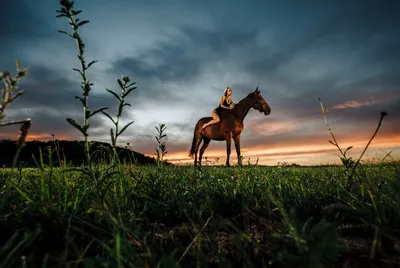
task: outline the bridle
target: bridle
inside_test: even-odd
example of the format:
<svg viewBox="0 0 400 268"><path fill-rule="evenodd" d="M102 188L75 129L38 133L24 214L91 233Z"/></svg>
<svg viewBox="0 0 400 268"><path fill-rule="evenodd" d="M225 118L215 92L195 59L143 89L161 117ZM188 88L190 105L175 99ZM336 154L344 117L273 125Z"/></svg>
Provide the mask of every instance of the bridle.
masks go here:
<svg viewBox="0 0 400 268"><path fill-rule="evenodd" d="M263 111L262 109L263 103L258 100L255 100L253 103L253 107L257 110L261 112ZM258 108L257 106L258 104Z"/></svg>

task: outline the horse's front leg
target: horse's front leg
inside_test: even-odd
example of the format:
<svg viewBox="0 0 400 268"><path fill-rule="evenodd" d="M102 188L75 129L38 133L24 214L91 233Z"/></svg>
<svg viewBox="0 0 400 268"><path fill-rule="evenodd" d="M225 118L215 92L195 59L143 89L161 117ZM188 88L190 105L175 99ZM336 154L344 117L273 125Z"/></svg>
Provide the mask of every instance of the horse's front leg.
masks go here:
<svg viewBox="0 0 400 268"><path fill-rule="evenodd" d="M237 154L238 164L240 166L242 166L242 162L240 150L240 134L234 137L234 142Z"/></svg>
<svg viewBox="0 0 400 268"><path fill-rule="evenodd" d="M230 158L231 148L231 144L232 136L230 135L229 134L226 140L226 154L227 152L226 166L228 166L229 168L230 164Z"/></svg>

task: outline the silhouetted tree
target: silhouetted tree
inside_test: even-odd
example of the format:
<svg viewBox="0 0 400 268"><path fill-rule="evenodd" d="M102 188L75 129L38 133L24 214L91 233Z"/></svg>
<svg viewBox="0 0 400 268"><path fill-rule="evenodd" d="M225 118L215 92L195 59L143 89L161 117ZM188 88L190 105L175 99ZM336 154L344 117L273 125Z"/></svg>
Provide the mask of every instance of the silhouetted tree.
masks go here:
<svg viewBox="0 0 400 268"><path fill-rule="evenodd" d="M49 148L52 153L52 160L54 165L59 165L59 161L64 161L64 156L68 164L68 165L77 166L84 164L85 156L83 142L81 141L52 140L45 142L34 140L26 143L19 157L19 163L27 167L36 167L33 156L39 161L40 152L41 150L45 164L49 164ZM155 165L156 161L154 158L146 156L140 153L125 148L117 147L118 154L122 163L132 163L142 165ZM94 142L90 150L93 156L94 163L111 163L112 155L112 148L110 144L101 142ZM16 142L10 139L0 140L0 166L11 167L12 165L12 161L17 149ZM59 151L60 160L57 155L56 149Z"/></svg>

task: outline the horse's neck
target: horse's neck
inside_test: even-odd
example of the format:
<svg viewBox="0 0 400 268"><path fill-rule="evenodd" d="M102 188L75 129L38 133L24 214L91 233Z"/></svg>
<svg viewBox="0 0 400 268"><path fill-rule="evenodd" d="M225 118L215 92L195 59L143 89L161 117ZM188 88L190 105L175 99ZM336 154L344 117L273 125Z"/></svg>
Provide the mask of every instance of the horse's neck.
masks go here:
<svg viewBox="0 0 400 268"><path fill-rule="evenodd" d="M241 101L236 105L235 106L235 114L237 118L238 119L242 122L247 115L251 107L250 100L248 100L247 98Z"/></svg>

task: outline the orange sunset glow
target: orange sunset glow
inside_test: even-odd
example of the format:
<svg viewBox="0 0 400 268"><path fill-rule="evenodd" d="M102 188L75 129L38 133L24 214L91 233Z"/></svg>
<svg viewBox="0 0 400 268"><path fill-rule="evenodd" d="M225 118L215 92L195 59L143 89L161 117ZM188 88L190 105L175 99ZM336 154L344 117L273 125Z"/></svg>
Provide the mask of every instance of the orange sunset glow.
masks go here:
<svg viewBox="0 0 400 268"><path fill-rule="evenodd" d="M258 163L264 165L275 165L279 162L289 162L304 165L339 164L341 159L336 155L340 154L337 148L328 142L328 139L324 140L308 140L309 145L294 144L278 146L272 148L265 146L258 146L241 148L243 158L246 165L248 157L253 165L259 157ZM383 157L392 150L392 159L400 159L400 135L395 136L376 138L369 146L367 153L364 158ZM350 146L354 147L346 154L357 159L369 140L360 141L362 140L349 139L337 142L343 151ZM208 157L209 160L215 161L215 158L219 158L219 164L224 164L226 159L226 149L213 149L211 144L205 153L203 157ZM187 157L187 152L171 152L166 159L172 163L177 164L192 164L193 160ZM231 160L237 161L236 151L234 145L232 144ZM152 156L151 153L147 156Z"/></svg>

